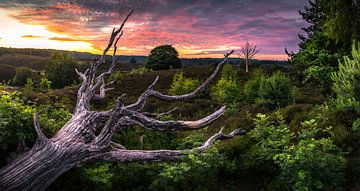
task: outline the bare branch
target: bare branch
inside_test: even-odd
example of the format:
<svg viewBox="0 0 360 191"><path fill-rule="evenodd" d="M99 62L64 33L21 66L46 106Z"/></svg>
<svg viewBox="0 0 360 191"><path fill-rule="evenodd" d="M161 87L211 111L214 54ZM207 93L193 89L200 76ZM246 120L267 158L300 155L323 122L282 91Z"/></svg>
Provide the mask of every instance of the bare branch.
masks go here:
<svg viewBox="0 0 360 191"><path fill-rule="evenodd" d="M112 144L110 145L114 147L112 148L119 149L126 149L126 147L118 143L116 143L112 141L110 143Z"/></svg>
<svg viewBox="0 0 360 191"><path fill-rule="evenodd" d="M108 88L106 87L114 83L114 81L111 82L107 84L105 82L103 77L101 80L101 84L99 88L99 94L94 94L94 97L93 95L92 100L100 100L105 98L106 96L106 91L108 91L113 89L115 88Z"/></svg>
<svg viewBox="0 0 360 191"><path fill-rule="evenodd" d="M38 139L40 142L44 142L48 140L46 136L43 133L40 127L39 121L39 117L38 113L35 113L33 117L34 122L34 126L37 134L38 135Z"/></svg>
<svg viewBox="0 0 360 191"><path fill-rule="evenodd" d="M173 112L179 108L176 107L168 111L160 113L156 113L142 112L142 114L148 117L152 117L159 118L163 116L167 115Z"/></svg>
<svg viewBox="0 0 360 191"><path fill-rule="evenodd" d="M228 134L222 133L223 127L219 132L210 137L202 146L188 150L130 150L114 149L103 155L99 157L104 160L110 161L133 162L149 162L170 161L179 160L180 158L185 156L191 153L200 154L204 152L211 147L216 140L221 140L230 139L236 136L240 135L244 135L247 131L240 129L236 129Z"/></svg>
<svg viewBox="0 0 360 191"><path fill-rule="evenodd" d="M151 118L145 116L135 111L127 110L128 109L121 110L125 117L126 116L130 118L133 122L147 129L157 131L169 131L190 130L194 130L199 129L205 126L218 118L224 114L225 110L225 105L218 110L211 114L199 120L195 121L161 121Z"/></svg>
<svg viewBox="0 0 360 191"><path fill-rule="evenodd" d="M121 119L122 114L120 111L122 110L124 101L125 94L123 94L123 95L117 98L117 101L114 109L113 109L111 114L105 125L98 136L96 138L94 142L94 145L102 147L103 146L108 146L112 137L115 132L117 125Z"/></svg>
<svg viewBox="0 0 360 191"><path fill-rule="evenodd" d="M198 149L199 152L201 153L205 151L207 149L209 149L216 140L221 140L230 139L236 136L240 135L244 135L246 132L245 130L241 129L236 129L232 131L232 132L228 134L224 134L223 131L224 127L223 126L219 132L215 134L211 137L201 146L195 149L195 150Z"/></svg>
<svg viewBox="0 0 360 191"><path fill-rule="evenodd" d="M113 44L116 36L122 31L122 29L127 21L134 11L133 9L126 17L122 23L119 29L115 30L115 27L113 30L111 36L109 40L109 42L106 48L104 49L102 57L98 60L100 61L103 60L106 54L109 50ZM118 41L119 37L118 39L115 41ZM114 52L116 52L115 50Z"/></svg>
<svg viewBox="0 0 360 191"><path fill-rule="evenodd" d="M146 104L146 100L152 95L153 91L153 89L155 85L159 79L159 76L157 76L152 84L149 85L146 91L142 93L142 94L135 103L130 105L125 108L127 109L137 111L141 110L145 105Z"/></svg>
<svg viewBox="0 0 360 191"><path fill-rule="evenodd" d="M220 62L217 64L216 68L213 72L208 78L205 82L198 87L192 92L187 94L174 96L163 94L160 92L153 90L154 85L155 85L158 80L158 76L154 81L148 88L139 98L136 103L130 105L125 108L131 110L135 110L137 111L142 109L145 105L146 101L148 97L153 96L161 100L168 101L177 101L184 100L192 98L196 96L206 88L219 72L221 67L225 64L229 56L234 53L234 49L228 53L224 55L224 59Z"/></svg>

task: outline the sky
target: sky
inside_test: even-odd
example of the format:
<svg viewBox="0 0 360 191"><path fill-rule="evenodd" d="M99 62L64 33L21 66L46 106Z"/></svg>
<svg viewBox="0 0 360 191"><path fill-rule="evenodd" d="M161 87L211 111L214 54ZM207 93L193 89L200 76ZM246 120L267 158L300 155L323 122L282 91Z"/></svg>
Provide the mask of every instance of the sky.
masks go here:
<svg viewBox="0 0 360 191"><path fill-rule="evenodd" d="M147 55L152 48L165 44L171 44L179 51L180 57L186 58L203 57L221 57L224 53L233 49L238 50L247 40L254 43L260 48L256 59L283 60L288 59L283 49L287 47L291 51L298 51L298 34L302 32L301 27L307 26L297 11L307 5L308 0L0 0L0 47L33 48L42 48L83 51L94 53L100 53L107 43L113 27L118 27L126 16L133 8L134 12L124 27L124 34L119 43L119 55Z"/></svg>

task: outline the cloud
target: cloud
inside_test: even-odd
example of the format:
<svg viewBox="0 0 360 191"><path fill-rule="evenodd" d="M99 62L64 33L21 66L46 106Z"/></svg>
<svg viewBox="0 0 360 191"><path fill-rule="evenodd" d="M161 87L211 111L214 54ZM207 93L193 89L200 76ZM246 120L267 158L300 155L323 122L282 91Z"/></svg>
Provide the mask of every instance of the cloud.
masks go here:
<svg viewBox="0 0 360 191"><path fill-rule="evenodd" d="M45 37L33 35L24 35L20 37L25 38L43 38Z"/></svg>
<svg viewBox="0 0 360 191"><path fill-rule="evenodd" d="M225 0L221 1L215 0L184 0L180 1L166 0L51 0L22 0L20 4L18 0L3 0L0 6L6 9L12 10L12 17L24 23L40 25L45 25L50 31L71 36L69 40L84 39L92 44L97 49L103 49L113 26L118 26L124 17L132 9L136 10L124 28L125 35L119 44L138 53L145 54L149 52L148 48L163 44L173 44L191 51L191 47L197 47L193 51L198 52L199 49L214 49L220 46L237 47L247 40L254 42L259 46L264 54L284 54L285 45L291 50L296 50L298 41L297 35L305 24L301 19L297 11L306 5L308 0L298 0L294 1L284 0ZM201 51L204 56L210 51Z"/></svg>
<svg viewBox="0 0 360 191"><path fill-rule="evenodd" d="M65 37L52 37L47 39L49 40L64 41L81 41L83 40L71 38Z"/></svg>

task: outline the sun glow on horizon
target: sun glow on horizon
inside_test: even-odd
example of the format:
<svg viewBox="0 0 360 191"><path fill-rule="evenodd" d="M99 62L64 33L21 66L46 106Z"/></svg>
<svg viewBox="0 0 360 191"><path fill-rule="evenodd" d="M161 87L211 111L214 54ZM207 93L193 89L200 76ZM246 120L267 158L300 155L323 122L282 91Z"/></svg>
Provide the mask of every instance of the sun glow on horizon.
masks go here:
<svg viewBox="0 0 360 191"><path fill-rule="evenodd" d="M98 52L91 43L79 40L80 41L62 41L61 39L70 38L65 34L61 34L52 32L47 29L46 26L25 24L20 22L13 18L9 16L9 11L0 8L0 18L1 22L0 35L0 47L25 48L31 48L54 49L62 50L79 51L83 51L96 53Z"/></svg>
<svg viewBox="0 0 360 191"><path fill-rule="evenodd" d="M97 54L102 53L102 46L105 46L106 42L101 39L98 41L93 39L101 38L99 35L89 36L89 40L84 40L75 35L67 34L64 32L56 32L50 27L45 24L27 24L13 17L12 15L16 15L16 10L9 10L0 8L0 18L1 22L0 35L0 47L25 48L52 49L87 52ZM236 46L216 45L207 48L201 45L197 46L196 44L190 45L182 45L180 41L179 44L172 45L178 50L180 58L221 58L225 52L232 49L237 50L241 47ZM144 45L133 45L131 44L134 40L131 36L133 31L136 31L136 26L142 26L142 23L131 23L130 21L128 28L128 37L124 36L124 41L120 41L118 53L120 55L148 55L149 51L155 47L154 43L148 45L144 42ZM271 60L287 60L287 54L271 54L261 53L255 56L256 59ZM111 25L106 27L100 28L98 32L105 37L107 33L111 31L113 26L116 27L116 25ZM239 58L237 52L231 57ZM145 39L139 39L135 37L135 40L143 41Z"/></svg>

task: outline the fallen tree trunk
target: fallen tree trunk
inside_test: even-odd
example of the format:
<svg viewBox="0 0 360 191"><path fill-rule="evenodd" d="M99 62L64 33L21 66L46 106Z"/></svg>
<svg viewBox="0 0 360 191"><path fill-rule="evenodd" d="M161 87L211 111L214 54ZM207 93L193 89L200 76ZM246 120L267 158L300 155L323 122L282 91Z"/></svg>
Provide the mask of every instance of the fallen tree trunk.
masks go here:
<svg viewBox="0 0 360 191"><path fill-rule="evenodd" d="M210 82L219 72L221 67L227 60L227 59L234 51L226 54L223 60L219 62L213 74L202 84L195 90L188 94L176 96L165 95L153 89L159 79L158 76L139 98L135 103L125 106L123 101L125 96L120 96L112 109L100 112L90 111L90 101L105 96L105 86L104 77L111 74L117 60L116 52L117 48L117 44L123 33L122 29L132 12L129 13L118 30L113 30L108 44L99 60L91 62L91 67L83 73L76 70L77 73L82 80L77 96L77 101L72 118L65 124L55 136L49 139L43 134L38 122L38 117L35 113L34 120L34 124L38 137L37 141L31 149L3 168L0 172L0 190L6 191L9 190L44 190L55 180L62 174L75 166L90 160L96 160L126 162L143 161L151 162L177 160L190 152L201 153L211 146L216 140L230 139L235 136L244 134L245 130L237 129L228 134L224 134L222 130L211 137L200 147L189 150L128 150L122 145L112 142L111 139L115 132L130 128L133 124L137 124L144 128L154 131L170 131L195 130L205 126L223 115L226 107L223 107L211 114L197 121L160 121L155 118L151 118L148 113L144 113L140 112L145 105L148 98L152 96L161 100L170 101L184 100L192 98L198 95ZM97 70L100 65L105 64L105 56L111 47L113 47L113 54L112 61L108 70L97 76ZM100 95L95 93L100 87Z"/></svg>

